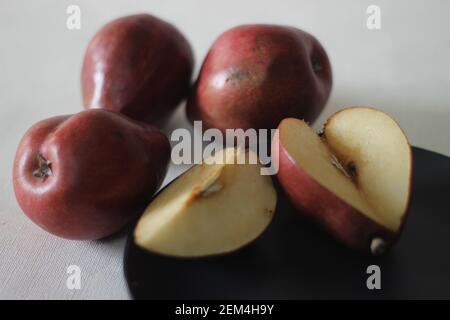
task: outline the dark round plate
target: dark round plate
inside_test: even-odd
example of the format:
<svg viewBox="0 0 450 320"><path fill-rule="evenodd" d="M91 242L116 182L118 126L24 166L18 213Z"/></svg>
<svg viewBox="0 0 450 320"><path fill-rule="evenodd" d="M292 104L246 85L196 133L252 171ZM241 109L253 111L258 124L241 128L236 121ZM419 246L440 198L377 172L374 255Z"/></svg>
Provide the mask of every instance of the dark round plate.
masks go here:
<svg viewBox="0 0 450 320"><path fill-rule="evenodd" d="M318 228L295 214L283 197L279 197L279 208L273 222L262 236L244 249L228 255L199 259L177 259L149 253L134 245L131 231L128 238L124 258L125 275L132 297L138 299L345 299L450 299L450 211L448 202L450 198L450 158L414 147L414 183L410 216L398 243L386 256L378 258L361 255L341 245ZM365 284L369 276L366 272L368 265L377 264L381 271L381 290L369 290Z"/></svg>

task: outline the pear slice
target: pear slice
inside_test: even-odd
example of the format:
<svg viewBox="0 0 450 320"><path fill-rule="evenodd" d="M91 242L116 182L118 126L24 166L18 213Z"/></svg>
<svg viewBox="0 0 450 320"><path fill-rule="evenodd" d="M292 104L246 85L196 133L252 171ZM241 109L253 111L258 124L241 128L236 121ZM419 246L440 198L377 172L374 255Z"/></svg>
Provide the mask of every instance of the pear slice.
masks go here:
<svg viewBox="0 0 450 320"><path fill-rule="evenodd" d="M350 247L374 254L381 254L395 241L400 233L408 211L412 179L412 156L410 144L396 121L382 111L367 107L355 107L342 110L328 119L320 136L303 121L296 119L286 119L281 122L278 135L274 137L274 145L278 145L280 152L275 154L279 165L278 179L291 201L300 213L317 222Z"/></svg>
<svg viewBox="0 0 450 320"><path fill-rule="evenodd" d="M180 257L197 257L227 253L238 249L255 240L269 225L274 214L277 198L271 178L260 174L260 164L237 164L237 159L239 152L244 152L247 160L251 151L229 148L216 153L213 157L205 160L203 164L195 166L178 178L156 196L147 208L137 224L134 235L136 244L141 247L150 251L164 255Z"/></svg>

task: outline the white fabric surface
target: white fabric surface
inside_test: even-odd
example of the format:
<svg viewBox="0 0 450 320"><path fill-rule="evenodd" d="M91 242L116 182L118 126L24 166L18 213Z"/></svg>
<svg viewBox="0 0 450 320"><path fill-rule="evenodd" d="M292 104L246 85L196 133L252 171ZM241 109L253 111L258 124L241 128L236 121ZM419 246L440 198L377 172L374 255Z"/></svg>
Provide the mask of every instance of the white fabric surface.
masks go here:
<svg viewBox="0 0 450 320"><path fill-rule="evenodd" d="M327 1L272 0L232 1L156 1L22 0L0 0L0 247L0 299L129 299L122 269L124 234L107 240L83 242L63 240L48 234L36 227L24 216L16 202L12 189L11 176L13 157L19 141L27 128L40 119L59 114L75 113L81 109L80 86L80 66L86 45L96 30L106 22L118 16L141 12L150 12L170 21L180 28L190 41L195 52L197 70L212 41L224 30L238 24L258 22L294 25L312 33L320 39L331 59L334 75L334 85L332 95L316 127L335 110L347 105L371 105L384 109L397 119L415 145L450 155L449 133L450 107L450 43L448 39L450 28L450 2L445 0L425 1L367 1L363 0ZM382 27L378 32L366 29L366 9L371 3L381 6ZM80 5L82 15L81 30L69 31L66 27L66 7L72 4ZM66 286L66 268L73 263L81 267L81 290L69 290ZM183 110L179 109L166 131L186 125ZM170 181L186 168L172 166L166 181Z"/></svg>

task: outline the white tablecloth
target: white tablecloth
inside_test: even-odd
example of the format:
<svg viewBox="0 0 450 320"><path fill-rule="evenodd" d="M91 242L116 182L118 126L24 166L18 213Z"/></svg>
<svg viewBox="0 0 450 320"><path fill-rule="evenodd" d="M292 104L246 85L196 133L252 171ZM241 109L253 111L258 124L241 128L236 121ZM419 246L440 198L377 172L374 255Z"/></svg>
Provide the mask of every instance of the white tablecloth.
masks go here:
<svg viewBox="0 0 450 320"><path fill-rule="evenodd" d="M82 299L97 298L124 299L129 298L122 270L124 234L106 240L84 242L63 240L48 234L36 227L24 216L16 202L12 189L11 176L13 157L19 141L26 129L39 120L53 115L73 113L81 110L80 85L80 67L86 45L96 30L106 22L118 16L141 12L150 12L168 20L178 26L191 42L195 52L197 70L212 41L223 31L232 26L245 23L272 23L293 25L310 32L320 39L332 61L334 76L334 85L331 97L316 127L332 112L344 106L355 105L370 105L384 109L397 119L414 145L450 155L450 40L450 1L388 1L347 0L343 1L258 0L246 1L155 1L23 0L0 0L0 268L0 299L64 299L69 298ZM381 30L368 30L366 26L366 9L371 3L381 7ZM73 3L81 8L81 30L66 29L66 8ZM81 270L81 289L69 290L66 285L68 265L78 265ZM187 125L182 106L166 129L168 133L174 128ZM172 167L165 181L170 181L186 168Z"/></svg>

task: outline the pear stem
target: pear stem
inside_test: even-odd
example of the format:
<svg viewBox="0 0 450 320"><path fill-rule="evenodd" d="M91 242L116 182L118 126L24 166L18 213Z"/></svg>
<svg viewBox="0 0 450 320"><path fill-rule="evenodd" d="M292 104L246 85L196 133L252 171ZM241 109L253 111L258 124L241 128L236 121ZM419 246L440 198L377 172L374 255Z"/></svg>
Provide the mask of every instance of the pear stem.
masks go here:
<svg viewBox="0 0 450 320"><path fill-rule="evenodd" d="M381 238L377 237L376 237L372 239L370 246L371 253L374 255L380 255L384 253L386 251L387 245L385 240Z"/></svg>

